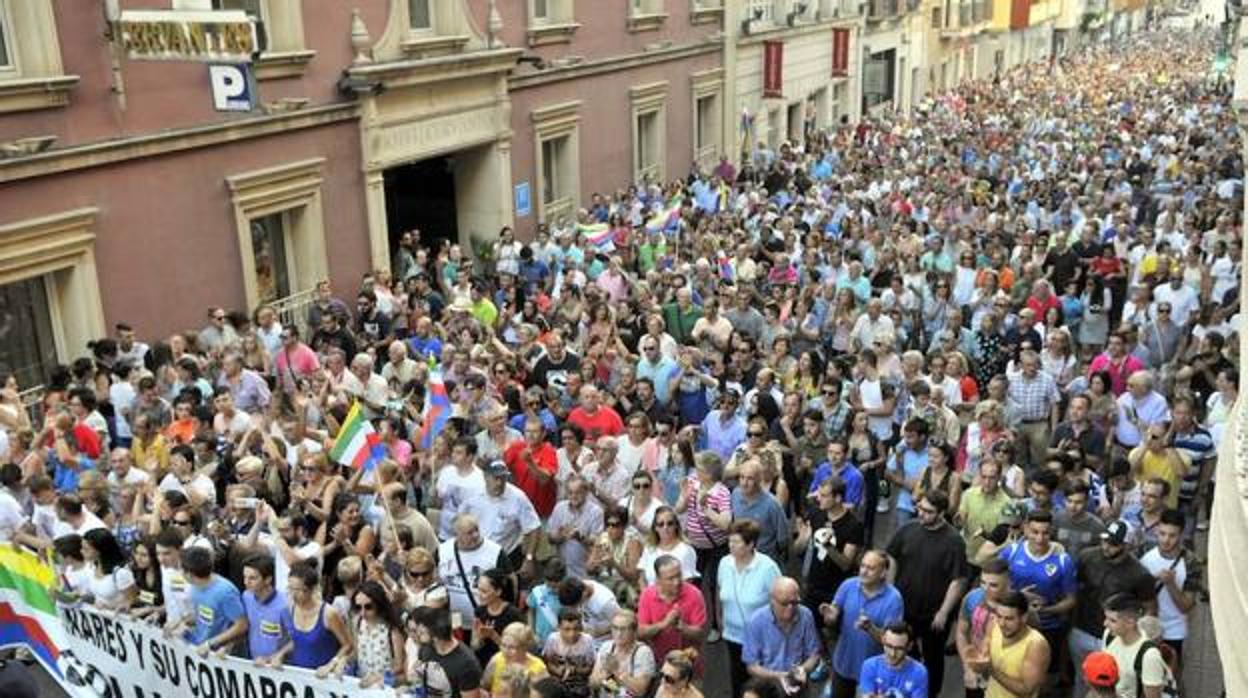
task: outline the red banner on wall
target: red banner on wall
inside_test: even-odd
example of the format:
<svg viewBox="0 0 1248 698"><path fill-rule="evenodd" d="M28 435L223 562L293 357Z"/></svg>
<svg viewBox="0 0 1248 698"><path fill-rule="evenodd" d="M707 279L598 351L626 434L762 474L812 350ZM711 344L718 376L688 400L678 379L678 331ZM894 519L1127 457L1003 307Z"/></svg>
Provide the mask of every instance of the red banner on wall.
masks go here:
<svg viewBox="0 0 1248 698"><path fill-rule="evenodd" d="M849 58L850 31L846 28L838 28L833 30L832 71L832 76L837 77L848 76Z"/></svg>
<svg viewBox="0 0 1248 698"><path fill-rule="evenodd" d="M763 94L764 98L774 98L783 97L783 52L784 44L780 41L764 41Z"/></svg>

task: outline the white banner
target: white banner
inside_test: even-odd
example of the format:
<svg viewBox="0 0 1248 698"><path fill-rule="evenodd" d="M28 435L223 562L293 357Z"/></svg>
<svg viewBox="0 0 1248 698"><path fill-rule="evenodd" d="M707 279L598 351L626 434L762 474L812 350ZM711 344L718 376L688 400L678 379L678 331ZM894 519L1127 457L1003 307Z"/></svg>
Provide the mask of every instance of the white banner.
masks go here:
<svg viewBox="0 0 1248 698"><path fill-rule="evenodd" d="M396 698L392 689L361 689L354 677L318 679L312 671L296 668L259 668L249 661L236 658L200 657L190 645L179 639L166 639L161 628L92 608L60 605L58 609L68 646L61 647L58 663L65 677L65 688L72 698L352 698Z"/></svg>

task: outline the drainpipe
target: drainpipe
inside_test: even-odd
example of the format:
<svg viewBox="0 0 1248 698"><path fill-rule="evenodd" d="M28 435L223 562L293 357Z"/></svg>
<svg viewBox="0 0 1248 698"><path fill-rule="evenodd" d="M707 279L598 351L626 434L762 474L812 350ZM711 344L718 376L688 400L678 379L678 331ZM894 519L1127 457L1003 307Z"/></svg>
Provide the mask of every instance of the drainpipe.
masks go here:
<svg viewBox="0 0 1248 698"><path fill-rule="evenodd" d="M119 4L121 0L104 0L103 9L106 22L105 37L108 41L110 57L111 90L116 96L117 102L121 111L126 111L126 98L124 81L121 66L123 48L121 35L118 28L121 12Z"/></svg>

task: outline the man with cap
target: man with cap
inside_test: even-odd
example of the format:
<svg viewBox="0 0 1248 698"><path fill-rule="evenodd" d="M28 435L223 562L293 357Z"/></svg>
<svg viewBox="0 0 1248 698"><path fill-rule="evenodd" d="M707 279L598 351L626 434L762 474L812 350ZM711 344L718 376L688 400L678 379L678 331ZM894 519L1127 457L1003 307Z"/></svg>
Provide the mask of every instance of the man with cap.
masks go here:
<svg viewBox="0 0 1248 698"><path fill-rule="evenodd" d="M502 460L495 460L483 467L487 496L470 498L461 505L459 512L473 515L479 524L481 535L499 545L511 564L513 568L531 567L541 528L541 521L533 505L523 491L509 481L510 471Z"/></svg>
<svg viewBox="0 0 1248 698"><path fill-rule="evenodd" d="M1078 555L1077 572L1076 609L1068 642L1073 662L1079 666L1088 653L1102 648L1101 637L1104 627L1104 602L1116 594L1126 593L1133 596L1152 611L1156 605L1155 580L1145 567L1127 552L1130 526L1125 521L1117 520L1109 524L1098 546L1085 549ZM1082 694L1082 687L1077 685L1075 695ZM1077 683L1083 679L1079 675Z"/></svg>
<svg viewBox="0 0 1248 698"><path fill-rule="evenodd" d="M1082 679L1089 689L1086 698L1117 698L1116 688L1119 678L1119 673L1117 663L1113 656L1107 652L1100 650L1088 654L1083 663L1081 673Z"/></svg>

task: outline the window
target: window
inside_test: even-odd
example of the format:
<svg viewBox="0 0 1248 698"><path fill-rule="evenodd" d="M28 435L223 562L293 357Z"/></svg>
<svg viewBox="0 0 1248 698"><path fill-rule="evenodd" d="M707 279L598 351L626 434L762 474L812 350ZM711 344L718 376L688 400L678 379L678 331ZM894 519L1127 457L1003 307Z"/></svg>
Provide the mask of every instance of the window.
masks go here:
<svg viewBox="0 0 1248 698"><path fill-rule="evenodd" d="M94 224L98 209L82 208L0 226L0 369L15 372L22 388L41 384L51 366L86 352L88 341L105 335L104 320L94 254Z"/></svg>
<svg viewBox="0 0 1248 698"><path fill-rule="evenodd" d="M748 13L747 19L768 23L774 21L774 0L747 0L746 9Z"/></svg>
<svg viewBox="0 0 1248 698"><path fill-rule="evenodd" d="M256 20L257 41L261 54L254 64L255 75L258 80L263 80L301 76L316 53L305 46L302 10L302 3L279 0L211 0L214 10L242 10Z"/></svg>
<svg viewBox="0 0 1248 698"><path fill-rule="evenodd" d="M11 60L8 48L8 43L6 37L7 28L9 23L5 15L3 4L0 4L0 69L11 67Z"/></svg>
<svg viewBox="0 0 1248 698"><path fill-rule="evenodd" d="M695 117L693 138L694 152L694 159L705 166L713 166L718 155L724 152L722 118L724 72L722 68L694 73L691 77L691 83Z"/></svg>
<svg viewBox="0 0 1248 698"><path fill-rule="evenodd" d="M44 274L0 285L0 346L0 372L14 374L20 387L26 388L44 383L58 361L48 289L51 275Z"/></svg>
<svg viewBox="0 0 1248 698"><path fill-rule="evenodd" d="M656 30L662 27L667 16L664 11L665 0L629 0L629 14L627 27L630 32L635 32Z"/></svg>
<svg viewBox="0 0 1248 698"><path fill-rule="evenodd" d="M409 26L412 31L417 32L431 32L434 26L432 13L431 0L408 0L409 12Z"/></svg>
<svg viewBox="0 0 1248 698"><path fill-rule="evenodd" d="M632 104L633 140L633 171L634 181L641 181L647 178L652 181L661 181L665 178L664 155L666 151L666 101L668 82L663 81L630 88L630 96Z"/></svg>
<svg viewBox="0 0 1248 698"><path fill-rule="evenodd" d="M534 127L535 152L537 160L535 171L537 181L534 188L538 193L538 220L542 222L552 222L573 217L579 199L579 109L581 104L579 100L554 105L535 110L530 117Z"/></svg>
<svg viewBox="0 0 1248 698"><path fill-rule="evenodd" d="M573 6L573 0L528 0L529 16L528 43L530 47L551 44L570 42L579 24L575 22Z"/></svg>
<svg viewBox="0 0 1248 698"><path fill-rule="evenodd" d="M0 0L0 113L61 107L68 104L70 92L79 81L79 76L64 74L52 0Z"/></svg>
<svg viewBox="0 0 1248 698"><path fill-rule="evenodd" d="M226 177L233 204L241 257L245 297L250 308L262 302L276 300L313 288L316 281L327 277L328 266L325 243L321 190L323 158L315 158L263 170Z"/></svg>
<svg viewBox="0 0 1248 698"><path fill-rule="evenodd" d="M690 22L693 24L704 24L718 22L723 13L723 0L691 0L690 15Z"/></svg>
<svg viewBox="0 0 1248 698"><path fill-rule="evenodd" d="M804 122L804 106L803 102L796 102L788 105L787 112L787 139L792 143L796 144L804 140L803 126Z"/></svg>
<svg viewBox="0 0 1248 698"><path fill-rule="evenodd" d="M288 296L292 293L290 271L287 262L287 238L288 220L285 212L278 212L250 220L255 283L259 302L266 303Z"/></svg>
<svg viewBox="0 0 1248 698"><path fill-rule="evenodd" d="M213 0L213 10L239 10L244 12L256 22L257 47L262 53L268 48L267 37L267 25L265 11L262 0Z"/></svg>
<svg viewBox="0 0 1248 698"><path fill-rule="evenodd" d="M781 113L779 109L770 109L768 113L767 134L767 143L769 148L774 151L778 149L781 139Z"/></svg>
<svg viewBox="0 0 1248 698"><path fill-rule="evenodd" d="M836 83L831 86L830 118L834 127L839 127L842 116L848 113L847 105L843 104L844 95L843 97L844 88L842 83Z"/></svg>

